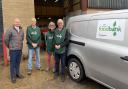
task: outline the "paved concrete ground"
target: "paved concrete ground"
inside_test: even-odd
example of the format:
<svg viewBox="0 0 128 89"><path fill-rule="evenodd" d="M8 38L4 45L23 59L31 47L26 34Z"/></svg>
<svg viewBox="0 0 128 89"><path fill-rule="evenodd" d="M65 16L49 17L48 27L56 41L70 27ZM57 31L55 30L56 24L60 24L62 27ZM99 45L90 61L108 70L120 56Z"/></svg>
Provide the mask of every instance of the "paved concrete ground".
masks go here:
<svg viewBox="0 0 128 89"><path fill-rule="evenodd" d="M81 82L83 83L76 83L69 78L67 75L66 80L64 83L60 81L60 78L59 78L56 80L53 79L53 75L52 71L50 72L48 72L36 70L34 66L33 67L33 72L31 76L28 76L27 73L27 60L23 60L21 64L21 68L22 74L26 77L23 79L18 79L16 84L12 84L9 79L9 66L7 67L0 66L0 89L108 89L103 86L89 79L86 79L88 80ZM44 55L41 56L41 62L43 66L43 68L46 68L46 54L47 53L43 53Z"/></svg>

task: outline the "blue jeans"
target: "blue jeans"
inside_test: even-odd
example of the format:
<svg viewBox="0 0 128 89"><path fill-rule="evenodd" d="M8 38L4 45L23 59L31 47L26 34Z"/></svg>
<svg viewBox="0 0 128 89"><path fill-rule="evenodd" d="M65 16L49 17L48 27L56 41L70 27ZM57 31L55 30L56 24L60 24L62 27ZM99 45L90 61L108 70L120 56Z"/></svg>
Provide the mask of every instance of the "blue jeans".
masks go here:
<svg viewBox="0 0 128 89"><path fill-rule="evenodd" d="M40 48L38 46L37 48L29 49L28 50L29 55L28 62L28 69L31 70L32 70L32 58L35 51L36 54L36 68L40 68L41 67L40 62Z"/></svg>
<svg viewBox="0 0 128 89"><path fill-rule="evenodd" d="M59 65L61 60L61 74L64 75L65 73L65 66L66 54L64 53L60 54L55 52L55 74L59 75Z"/></svg>
<svg viewBox="0 0 128 89"><path fill-rule="evenodd" d="M12 80L15 76L20 74L20 64L21 60L22 52L21 50L10 50L9 54L10 52L10 76Z"/></svg>

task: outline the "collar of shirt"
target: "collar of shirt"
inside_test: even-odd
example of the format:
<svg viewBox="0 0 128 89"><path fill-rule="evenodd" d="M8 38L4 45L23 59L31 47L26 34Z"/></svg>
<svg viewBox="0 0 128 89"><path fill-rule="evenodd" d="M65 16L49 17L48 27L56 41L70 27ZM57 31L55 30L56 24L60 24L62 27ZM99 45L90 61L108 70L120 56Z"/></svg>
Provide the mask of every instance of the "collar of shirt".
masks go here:
<svg viewBox="0 0 128 89"><path fill-rule="evenodd" d="M32 26L33 29L37 28L35 27L37 26Z"/></svg>
<svg viewBox="0 0 128 89"><path fill-rule="evenodd" d="M16 27L15 25L15 29L19 32L20 31L19 27Z"/></svg>
<svg viewBox="0 0 128 89"><path fill-rule="evenodd" d="M58 29L60 31L63 29Z"/></svg>

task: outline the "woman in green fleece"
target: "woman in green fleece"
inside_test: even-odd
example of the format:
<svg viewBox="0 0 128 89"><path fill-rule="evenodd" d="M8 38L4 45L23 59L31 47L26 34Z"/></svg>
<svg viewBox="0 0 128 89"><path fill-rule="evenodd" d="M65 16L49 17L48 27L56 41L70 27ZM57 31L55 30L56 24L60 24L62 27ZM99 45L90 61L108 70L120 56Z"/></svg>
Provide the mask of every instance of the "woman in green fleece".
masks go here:
<svg viewBox="0 0 128 89"><path fill-rule="evenodd" d="M54 22L50 22L48 26L49 30L47 34L45 36L46 44L46 48L48 56L47 61L47 67L46 71L49 71L51 67L50 64L52 54L54 51L53 41L54 31L55 27L56 27ZM53 68L53 73L54 71L54 66Z"/></svg>

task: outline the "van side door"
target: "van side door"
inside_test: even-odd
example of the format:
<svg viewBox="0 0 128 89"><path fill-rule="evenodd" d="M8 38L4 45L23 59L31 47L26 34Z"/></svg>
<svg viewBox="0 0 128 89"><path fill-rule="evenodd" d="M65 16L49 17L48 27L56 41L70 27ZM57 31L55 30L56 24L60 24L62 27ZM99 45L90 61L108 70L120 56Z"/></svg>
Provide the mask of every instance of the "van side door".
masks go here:
<svg viewBox="0 0 128 89"><path fill-rule="evenodd" d="M124 13L120 14L113 14L105 15L93 16L89 23L88 37L89 37L87 44L86 52L88 63L89 76L93 79L101 82L118 89L126 89L128 86L128 77L127 79L128 73L128 61L126 57L124 56L128 56L128 13Z"/></svg>

